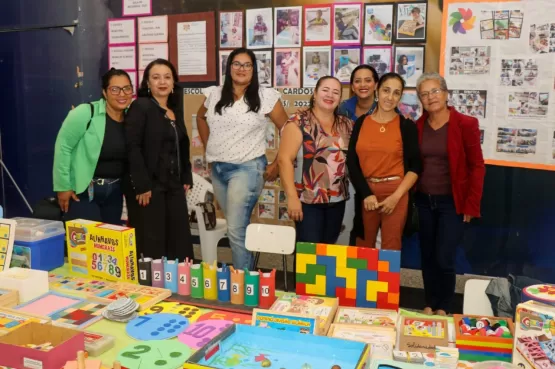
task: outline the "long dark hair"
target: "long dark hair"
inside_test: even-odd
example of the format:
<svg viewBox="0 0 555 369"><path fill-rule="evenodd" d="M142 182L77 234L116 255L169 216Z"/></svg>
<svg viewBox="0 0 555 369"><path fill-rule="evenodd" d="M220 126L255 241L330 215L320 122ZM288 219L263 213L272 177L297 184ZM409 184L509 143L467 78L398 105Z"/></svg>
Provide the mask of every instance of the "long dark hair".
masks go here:
<svg viewBox="0 0 555 369"><path fill-rule="evenodd" d="M352 85L354 82L355 76L357 71L364 69L371 71L374 82L377 83L379 80L379 75L375 69L375 68L367 64L361 64L356 67L352 72L350 78L350 84Z"/></svg>
<svg viewBox="0 0 555 369"><path fill-rule="evenodd" d="M148 86L148 82L150 74L151 69L156 65L163 65L169 68L172 74L174 85L174 89L170 94L168 98L168 108L174 109L180 106L181 94L179 93L180 89L177 84L178 80L178 75L176 69L172 63L167 60L163 59L156 59L148 64L144 71L143 78L141 82L137 93L138 97L151 97L150 90Z"/></svg>
<svg viewBox="0 0 555 369"><path fill-rule="evenodd" d="M250 57L252 65L252 79L246 90L244 97L245 101L249 107L249 111L258 112L260 108L261 104L259 93L259 85L257 65L255 55L251 50L244 48L237 48L231 52L227 60L224 84L222 88L221 98L215 107L215 111L217 114L222 115L222 109L232 106L234 104L233 87L233 82L231 74L231 67L235 57L240 54L246 54Z"/></svg>
<svg viewBox="0 0 555 369"><path fill-rule="evenodd" d="M346 128L348 127L344 119L341 119L341 114L339 114L339 103L334 110L333 115L334 113L334 122L332 126L332 132L337 133L339 132L340 128ZM342 96L342 86L340 81L336 77L330 76L324 76L319 79L314 89L315 94L320 88L322 82L326 80L331 79L335 80L340 86L340 92ZM309 108L306 112L311 116L315 116L313 111L315 102L314 94L310 98L310 102Z"/></svg>
<svg viewBox="0 0 555 369"><path fill-rule="evenodd" d="M126 71L119 69L112 68L101 77L102 88L105 92L108 88L113 77L120 76L126 77L129 81L130 85L132 85L132 83L131 79L129 75Z"/></svg>
<svg viewBox="0 0 555 369"><path fill-rule="evenodd" d="M379 90L382 85L388 80L392 79L396 79L399 80L402 86L401 91L401 95L403 94L405 87L405 81L402 77L402 76L398 74L393 72L389 72L389 73L384 74L380 79L378 83L377 89L378 97L379 95ZM396 106L395 110L399 113L398 108ZM379 103L376 109L376 110L379 109Z"/></svg>

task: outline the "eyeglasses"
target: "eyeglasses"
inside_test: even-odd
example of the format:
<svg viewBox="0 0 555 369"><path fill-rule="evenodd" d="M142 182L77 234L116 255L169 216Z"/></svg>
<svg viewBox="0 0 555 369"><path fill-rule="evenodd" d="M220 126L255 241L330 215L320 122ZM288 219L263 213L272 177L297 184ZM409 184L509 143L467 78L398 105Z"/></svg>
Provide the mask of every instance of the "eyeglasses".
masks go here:
<svg viewBox="0 0 555 369"><path fill-rule="evenodd" d="M231 65L234 70L238 70L242 68L247 71L248 71L252 70L253 66L253 64L249 63L242 64L242 63L236 61L231 64Z"/></svg>
<svg viewBox="0 0 555 369"><path fill-rule="evenodd" d="M431 97L439 95L442 91L443 93L443 89L439 88L435 88L428 92L423 92L418 94L421 100L426 100Z"/></svg>
<svg viewBox="0 0 555 369"><path fill-rule="evenodd" d="M116 95L116 96L121 94L121 91L123 91L125 95L129 95L133 93L133 88L131 85L127 85L129 86L121 87L115 86L109 87L109 90L112 95Z"/></svg>

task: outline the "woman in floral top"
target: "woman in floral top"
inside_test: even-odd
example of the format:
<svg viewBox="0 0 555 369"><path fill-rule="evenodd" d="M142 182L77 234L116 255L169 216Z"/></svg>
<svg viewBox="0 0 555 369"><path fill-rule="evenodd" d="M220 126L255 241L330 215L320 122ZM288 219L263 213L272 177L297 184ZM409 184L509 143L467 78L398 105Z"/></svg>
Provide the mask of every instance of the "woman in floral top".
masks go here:
<svg viewBox="0 0 555 369"><path fill-rule="evenodd" d="M296 222L297 242L308 242L334 244L339 236L345 209L346 201L349 197L346 167L346 154L353 125L353 121L346 117L338 114L338 106L340 102L342 86L337 78L326 76L319 80L310 101L310 108L305 111L299 111L291 117L283 128L278 158L281 180L284 186L288 201L288 216Z"/></svg>

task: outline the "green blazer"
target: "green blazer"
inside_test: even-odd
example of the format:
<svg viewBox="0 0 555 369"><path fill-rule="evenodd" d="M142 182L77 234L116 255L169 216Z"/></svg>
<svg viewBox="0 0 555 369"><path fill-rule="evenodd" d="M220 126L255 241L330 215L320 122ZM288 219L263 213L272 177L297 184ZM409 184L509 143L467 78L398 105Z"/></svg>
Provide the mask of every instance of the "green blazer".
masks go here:
<svg viewBox="0 0 555 369"><path fill-rule="evenodd" d="M53 190L57 192L73 190L78 195L86 190L93 178L100 154L104 138L106 121L106 104L105 99L90 103L94 106L94 113L91 119L91 104L82 104L71 110L64 121L56 139L53 170ZM90 120L90 128L86 128Z"/></svg>

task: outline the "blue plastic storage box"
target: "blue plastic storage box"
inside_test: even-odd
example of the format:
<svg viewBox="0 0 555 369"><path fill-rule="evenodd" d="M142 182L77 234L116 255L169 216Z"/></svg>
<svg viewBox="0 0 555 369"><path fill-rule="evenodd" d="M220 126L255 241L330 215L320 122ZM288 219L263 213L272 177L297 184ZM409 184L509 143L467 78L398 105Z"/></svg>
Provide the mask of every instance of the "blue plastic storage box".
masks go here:
<svg viewBox="0 0 555 369"><path fill-rule="evenodd" d="M13 252L10 267L19 267L50 271L64 265L65 231L64 224L60 221L56 221L17 217L13 219L17 222Z"/></svg>

